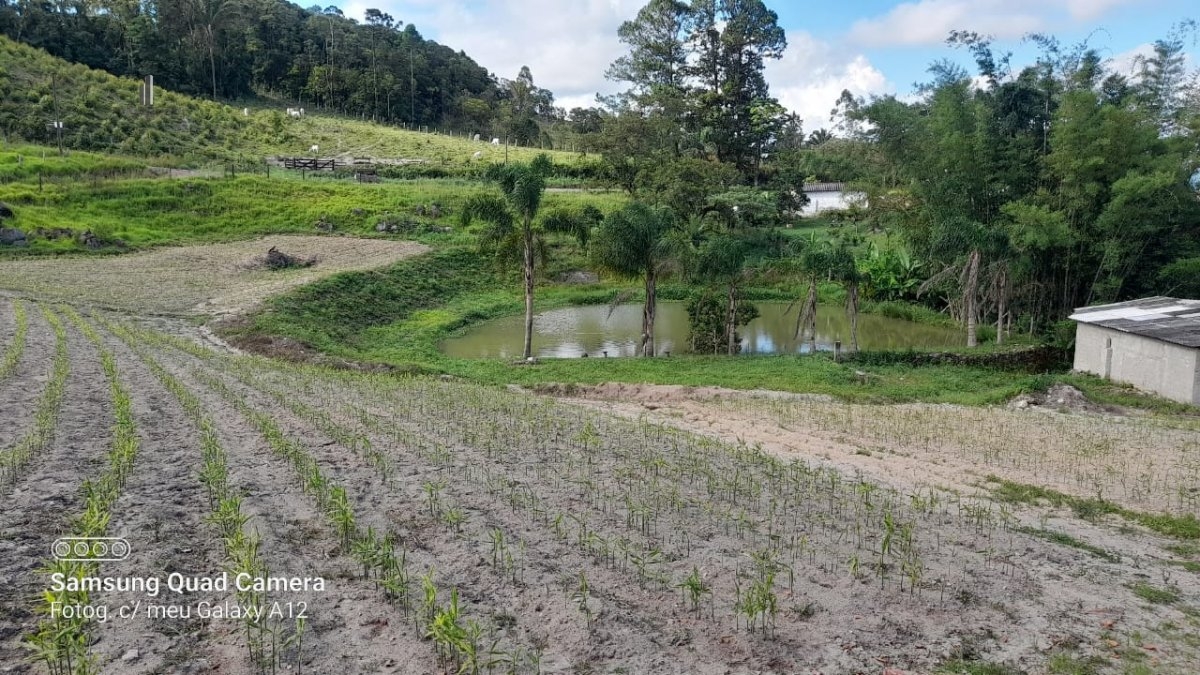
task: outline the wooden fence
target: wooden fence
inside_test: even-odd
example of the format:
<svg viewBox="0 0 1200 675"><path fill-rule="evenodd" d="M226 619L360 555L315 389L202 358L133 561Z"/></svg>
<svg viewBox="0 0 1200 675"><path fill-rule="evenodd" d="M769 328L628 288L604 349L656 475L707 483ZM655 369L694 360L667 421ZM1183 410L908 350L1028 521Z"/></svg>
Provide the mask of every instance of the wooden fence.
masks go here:
<svg viewBox="0 0 1200 675"><path fill-rule="evenodd" d="M338 167L335 159L304 158L283 158L283 166L288 169L311 170L334 170Z"/></svg>

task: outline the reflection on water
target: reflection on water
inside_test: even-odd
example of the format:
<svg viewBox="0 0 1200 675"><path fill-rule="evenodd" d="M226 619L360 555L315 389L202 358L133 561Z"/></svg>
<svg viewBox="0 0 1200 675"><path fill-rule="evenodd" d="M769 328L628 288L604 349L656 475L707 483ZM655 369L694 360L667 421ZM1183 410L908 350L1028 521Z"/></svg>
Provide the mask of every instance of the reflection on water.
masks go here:
<svg viewBox="0 0 1200 675"><path fill-rule="evenodd" d="M611 310L603 305L561 308L535 315L533 352L540 357L572 357L635 356L640 343L641 323L641 304L625 304ZM859 342L862 349L936 348L959 344L959 331L873 315L859 315ZM809 343L794 338L799 303L788 312L789 303L757 301L761 316L739 331L742 338L742 352L751 354L802 353L809 351ZM465 335L446 340L441 347L448 356L464 358L520 358L523 344L523 315L513 315L474 326ZM656 326L656 347L659 352L686 353L690 351L689 334L686 312L682 303L662 302L658 307ZM849 346L849 320L841 306L818 308L818 350L832 350L835 340Z"/></svg>

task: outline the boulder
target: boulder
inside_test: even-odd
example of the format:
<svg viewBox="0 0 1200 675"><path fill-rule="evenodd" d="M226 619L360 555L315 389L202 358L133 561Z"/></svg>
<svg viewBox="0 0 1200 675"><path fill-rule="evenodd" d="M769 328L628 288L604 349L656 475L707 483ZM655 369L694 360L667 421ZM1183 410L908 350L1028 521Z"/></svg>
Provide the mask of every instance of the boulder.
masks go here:
<svg viewBox="0 0 1200 675"><path fill-rule="evenodd" d="M23 247L28 245L28 241L26 235L22 230L15 228L0 228L0 245L5 245L17 247Z"/></svg>

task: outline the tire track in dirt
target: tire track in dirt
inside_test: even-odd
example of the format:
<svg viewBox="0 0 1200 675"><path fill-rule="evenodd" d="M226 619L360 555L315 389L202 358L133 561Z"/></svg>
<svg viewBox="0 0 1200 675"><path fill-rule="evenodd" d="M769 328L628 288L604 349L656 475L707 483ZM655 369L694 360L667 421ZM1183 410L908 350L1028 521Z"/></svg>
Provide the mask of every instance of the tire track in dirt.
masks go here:
<svg viewBox="0 0 1200 675"><path fill-rule="evenodd" d="M55 334L38 305L26 302L25 307L28 325L25 347L15 370L9 377L0 381L0 421L0 449L6 449L16 443L32 428L38 401L51 378L55 345ZM6 340L0 348L0 355L8 344Z"/></svg>
<svg viewBox="0 0 1200 675"><path fill-rule="evenodd" d="M71 356L71 369L54 440L5 498L5 506L0 511L0 663L13 665L15 672L33 672L26 660L30 653L21 643L21 638L36 628L35 602L47 582L35 571L49 558L53 539L68 531L71 517L82 509L83 499L80 488L85 478L94 477L104 468L109 436L97 429L107 429L113 414L113 406L97 352L90 342L64 319Z"/></svg>
<svg viewBox="0 0 1200 675"><path fill-rule="evenodd" d="M327 673L437 673L433 649L395 609L387 605L373 583L361 577L361 569L340 548L340 544L325 523L325 519L299 487L288 464L274 454L251 424L217 393L197 382L176 355L152 349L155 357L170 373L184 381L194 394L202 400L216 424L221 441L228 453L230 483L239 486L245 496L241 511L250 517L249 526L262 537L261 552L273 576L322 577L327 581L324 593L302 592L270 596L271 601L308 602L308 620L303 649L304 671ZM242 672L242 666L232 659L216 664L229 672Z"/></svg>
<svg viewBox="0 0 1200 675"><path fill-rule="evenodd" d="M108 535L128 539L132 553L126 560L101 565L101 575L117 577L156 577L164 581L170 573L204 577L215 576L223 569L223 546L203 517L209 510L207 495L199 479L202 462L200 445L181 407L144 364L124 343L105 331L97 330L105 347L115 355L122 380L129 391L140 440L138 458L121 495L112 508ZM192 617L185 619L149 619L144 608L149 604L194 606L201 601L219 604L233 596L217 592L172 593L163 585L157 598L138 592L97 594L96 601L110 607L110 621L95 626L92 653L100 658L101 672L124 673L163 672L189 673L206 671L211 662L222 660L212 652L235 652L242 647L225 622ZM112 618L113 609L122 605L132 606L141 600L141 610L135 618Z"/></svg>

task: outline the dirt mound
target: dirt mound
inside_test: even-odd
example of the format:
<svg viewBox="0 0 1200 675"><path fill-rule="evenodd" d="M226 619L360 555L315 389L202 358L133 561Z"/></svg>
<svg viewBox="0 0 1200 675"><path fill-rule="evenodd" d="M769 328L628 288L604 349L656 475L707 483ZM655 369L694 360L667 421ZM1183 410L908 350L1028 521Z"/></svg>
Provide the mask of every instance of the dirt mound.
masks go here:
<svg viewBox="0 0 1200 675"><path fill-rule="evenodd" d="M318 256L301 257L288 254L273 246L264 255L256 258L252 264L253 267L275 270L305 268L314 266L318 261Z"/></svg>
<svg viewBox="0 0 1200 675"><path fill-rule="evenodd" d="M1023 409L1038 408L1061 412L1081 412L1115 414L1125 414L1125 410L1116 406L1098 404L1088 400L1081 391L1070 385L1060 383L1052 386L1046 391L1020 395L1009 402L1008 407L1014 409Z"/></svg>

